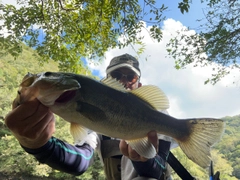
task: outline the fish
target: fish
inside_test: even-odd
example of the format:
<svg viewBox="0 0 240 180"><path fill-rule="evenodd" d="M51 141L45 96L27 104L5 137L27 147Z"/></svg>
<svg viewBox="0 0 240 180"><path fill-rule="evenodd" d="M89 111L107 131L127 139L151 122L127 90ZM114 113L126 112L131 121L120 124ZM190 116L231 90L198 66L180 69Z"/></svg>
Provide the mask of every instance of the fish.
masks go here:
<svg viewBox="0 0 240 180"><path fill-rule="evenodd" d="M114 78L108 77L101 80L97 80L84 75L62 72L43 72L35 74L31 73L26 74L21 83L17 96L13 102L15 106L37 98L42 104L48 107L54 113L70 123L70 131L75 142L80 142L86 136L89 129L103 135L124 140L138 153L147 158L153 158L156 154L156 150L147 138L147 133L153 130L160 134L172 137L178 144L188 158L203 168L209 167L211 160L211 147L220 140L225 128L225 123L222 119L210 118L197 118L179 119L162 112L169 108L169 100L163 91L158 87L154 85L144 85L134 90L126 90L122 84Z"/></svg>

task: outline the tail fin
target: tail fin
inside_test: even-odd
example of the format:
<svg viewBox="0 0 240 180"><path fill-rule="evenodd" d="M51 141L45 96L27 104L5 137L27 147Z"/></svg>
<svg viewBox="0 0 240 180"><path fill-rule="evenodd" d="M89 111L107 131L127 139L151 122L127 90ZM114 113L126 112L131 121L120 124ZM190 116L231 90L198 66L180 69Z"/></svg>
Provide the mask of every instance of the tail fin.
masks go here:
<svg viewBox="0 0 240 180"><path fill-rule="evenodd" d="M203 119L191 119L187 120L189 126L191 130L191 133L189 137L183 141L178 141L179 145L183 151L187 156L187 157L200 166L204 168L209 167L211 160L210 148L217 142L220 140L224 131L225 125L224 121L219 119L201 118Z"/></svg>

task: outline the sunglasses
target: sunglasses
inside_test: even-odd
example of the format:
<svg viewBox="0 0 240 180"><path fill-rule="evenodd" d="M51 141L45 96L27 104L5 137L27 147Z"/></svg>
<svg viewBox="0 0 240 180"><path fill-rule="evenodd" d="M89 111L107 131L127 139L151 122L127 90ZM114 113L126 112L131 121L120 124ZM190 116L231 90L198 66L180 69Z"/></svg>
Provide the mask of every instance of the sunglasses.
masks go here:
<svg viewBox="0 0 240 180"><path fill-rule="evenodd" d="M122 79L124 76L126 78L128 82L135 83L138 79L139 77L135 74L124 74L118 71L114 71L110 73L111 77L112 77L118 80Z"/></svg>

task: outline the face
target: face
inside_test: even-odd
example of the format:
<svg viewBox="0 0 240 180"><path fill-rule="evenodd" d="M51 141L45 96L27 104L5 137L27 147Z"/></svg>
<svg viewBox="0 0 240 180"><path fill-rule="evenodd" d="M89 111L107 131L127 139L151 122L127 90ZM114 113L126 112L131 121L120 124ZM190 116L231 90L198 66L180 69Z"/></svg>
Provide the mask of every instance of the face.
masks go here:
<svg viewBox="0 0 240 180"><path fill-rule="evenodd" d="M110 77L111 75L114 79L115 78L121 82L127 90L131 90L135 89L139 87L141 87L141 83L139 82L139 78L137 74L133 71L131 69L125 68L121 68L117 69L110 73Z"/></svg>

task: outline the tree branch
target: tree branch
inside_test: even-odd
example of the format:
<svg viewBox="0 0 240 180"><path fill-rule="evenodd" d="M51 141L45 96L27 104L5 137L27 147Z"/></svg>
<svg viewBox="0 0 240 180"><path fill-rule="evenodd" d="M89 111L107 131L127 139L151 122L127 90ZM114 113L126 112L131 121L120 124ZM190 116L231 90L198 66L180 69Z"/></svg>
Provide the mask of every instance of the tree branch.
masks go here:
<svg viewBox="0 0 240 180"><path fill-rule="evenodd" d="M63 7L62 2L63 1L59 0L58 1L62 10L69 11L78 10L76 9L67 9Z"/></svg>

